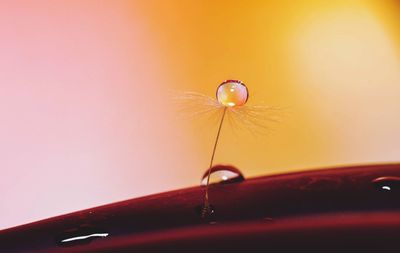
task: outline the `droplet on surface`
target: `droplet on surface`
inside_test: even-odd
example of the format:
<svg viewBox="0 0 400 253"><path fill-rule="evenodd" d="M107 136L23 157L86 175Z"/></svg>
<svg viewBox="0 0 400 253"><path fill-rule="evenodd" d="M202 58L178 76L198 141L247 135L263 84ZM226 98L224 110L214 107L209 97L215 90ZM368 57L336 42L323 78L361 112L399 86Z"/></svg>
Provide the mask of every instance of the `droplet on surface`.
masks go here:
<svg viewBox="0 0 400 253"><path fill-rule="evenodd" d="M88 244L92 242L94 240L100 238L104 238L109 236L109 233L104 229L97 228L92 226L82 225L82 226L78 228L68 229L56 236L55 241L56 239L56 244L61 247L67 247L79 245Z"/></svg>
<svg viewBox="0 0 400 253"><path fill-rule="evenodd" d="M381 177L375 178L372 182L377 189L384 192L396 192L400 191L400 177L386 176L385 177Z"/></svg>
<svg viewBox="0 0 400 253"><path fill-rule="evenodd" d="M240 170L232 166L228 165L216 165L206 171L202 177L201 181L201 185L205 186L206 184L207 186L207 178L210 172L210 179L209 184L214 184L219 183L217 184L234 183L244 181L245 179L243 175L240 171Z"/></svg>
<svg viewBox="0 0 400 253"><path fill-rule="evenodd" d="M215 212L214 206L209 204L205 205L203 205L196 208L196 209L200 215L201 218L208 221L212 220L212 218Z"/></svg>
<svg viewBox="0 0 400 253"><path fill-rule="evenodd" d="M238 106L242 106L247 102L249 95L247 87L240 81L238 80L228 80L219 85L217 89L216 97L217 97L218 102L224 106L231 107Z"/></svg>

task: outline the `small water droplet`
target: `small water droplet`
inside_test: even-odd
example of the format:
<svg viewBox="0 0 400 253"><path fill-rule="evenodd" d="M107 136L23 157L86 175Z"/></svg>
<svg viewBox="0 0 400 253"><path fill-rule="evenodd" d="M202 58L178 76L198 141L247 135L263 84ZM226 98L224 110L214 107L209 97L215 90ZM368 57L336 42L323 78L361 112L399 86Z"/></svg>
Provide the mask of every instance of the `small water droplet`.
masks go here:
<svg viewBox="0 0 400 253"><path fill-rule="evenodd" d="M67 247L91 243L94 240L98 238L104 238L110 235L109 234L105 229L95 228L97 227L88 226L86 223L78 228L69 229L64 231L58 235L56 236L55 240L57 245L61 247Z"/></svg>
<svg viewBox="0 0 400 253"><path fill-rule="evenodd" d="M205 186L207 183L207 178L210 172L210 179L209 184L213 184L220 183L218 184L232 183L244 181L245 179L242 173L236 168L232 166L226 165L216 165L206 171L202 177L201 181L201 185Z"/></svg>
<svg viewBox="0 0 400 253"><path fill-rule="evenodd" d="M379 177L372 180L372 182L377 189L384 192L389 192L400 191L400 177L384 176L386 177Z"/></svg>
<svg viewBox="0 0 400 253"><path fill-rule="evenodd" d="M202 219L210 221L213 221L212 218L215 212L214 206L209 204L205 205L198 206L196 207L196 211L200 216Z"/></svg>

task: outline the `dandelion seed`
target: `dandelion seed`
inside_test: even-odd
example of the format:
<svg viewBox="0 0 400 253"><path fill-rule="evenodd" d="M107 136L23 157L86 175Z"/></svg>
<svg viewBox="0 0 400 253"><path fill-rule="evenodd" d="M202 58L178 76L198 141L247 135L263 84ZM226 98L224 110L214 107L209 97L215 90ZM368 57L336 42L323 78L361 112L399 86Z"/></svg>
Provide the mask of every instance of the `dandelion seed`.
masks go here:
<svg viewBox="0 0 400 253"><path fill-rule="evenodd" d="M224 121L227 116L231 126L243 126L253 134L263 134L271 130L266 122L280 122L278 115L281 110L282 109L274 107L261 105L246 105L249 98L249 93L248 89L244 83L238 80L226 80L218 86L216 93L216 100L210 97L199 93L191 92L187 92L177 98L186 101L186 105L184 109L190 113L192 117L197 117L201 115L206 115L215 112L220 112L220 117L217 134L215 140L210 160L206 186L205 187L204 204L200 215L205 218L213 213L209 200L209 189L211 170L214 160L216 150Z"/></svg>

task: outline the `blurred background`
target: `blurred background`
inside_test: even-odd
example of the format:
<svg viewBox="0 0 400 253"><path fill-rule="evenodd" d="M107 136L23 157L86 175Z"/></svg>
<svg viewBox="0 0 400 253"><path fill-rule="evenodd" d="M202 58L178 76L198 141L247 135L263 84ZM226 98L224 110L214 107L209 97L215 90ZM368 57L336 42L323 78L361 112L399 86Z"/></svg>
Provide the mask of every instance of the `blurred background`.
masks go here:
<svg viewBox="0 0 400 253"><path fill-rule="evenodd" d="M347 164L394 162L400 160L400 3L394 0L356 1L161 1L0 1L0 229L82 209L154 193L197 185L208 165L217 128L212 120L182 120L171 102L171 91L193 91L213 96L219 83L226 79L240 79L249 87L251 104L261 103L289 108L281 123L273 124L271 134L254 137L228 124L224 125L215 162L235 165L248 177Z"/></svg>

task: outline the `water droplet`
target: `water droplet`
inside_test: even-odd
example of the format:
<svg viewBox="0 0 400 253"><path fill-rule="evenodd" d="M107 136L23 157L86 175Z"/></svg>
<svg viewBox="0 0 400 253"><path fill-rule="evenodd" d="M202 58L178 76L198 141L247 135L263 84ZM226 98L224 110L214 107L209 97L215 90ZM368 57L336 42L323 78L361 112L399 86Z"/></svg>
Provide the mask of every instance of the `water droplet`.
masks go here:
<svg viewBox="0 0 400 253"><path fill-rule="evenodd" d="M56 236L55 240L57 245L61 247L67 247L91 243L94 240L98 238L104 238L110 235L109 234L105 229L102 229L90 226L86 224L78 228L68 229Z"/></svg>
<svg viewBox="0 0 400 253"><path fill-rule="evenodd" d="M400 190L400 177L384 176L386 177L381 177L375 178L372 182L378 190L385 192L392 192L396 191L396 192Z"/></svg>
<svg viewBox="0 0 400 253"><path fill-rule="evenodd" d="M215 210L213 205L207 204L208 205L203 204L203 205L196 206L195 209L196 213L204 220L209 222L213 222L214 220L214 218Z"/></svg>
<svg viewBox="0 0 400 253"><path fill-rule="evenodd" d="M219 103L225 106L231 107L244 105L247 102L249 94L247 88L241 81L237 80L227 80L218 86L216 96Z"/></svg>
<svg viewBox="0 0 400 253"><path fill-rule="evenodd" d="M217 183L221 184L230 183L240 182L245 180L245 179L242 173L236 168L232 166L226 165L216 165L206 171L202 177L201 181L201 185L205 186L207 183L207 178L210 172L210 179L209 184L213 184Z"/></svg>

